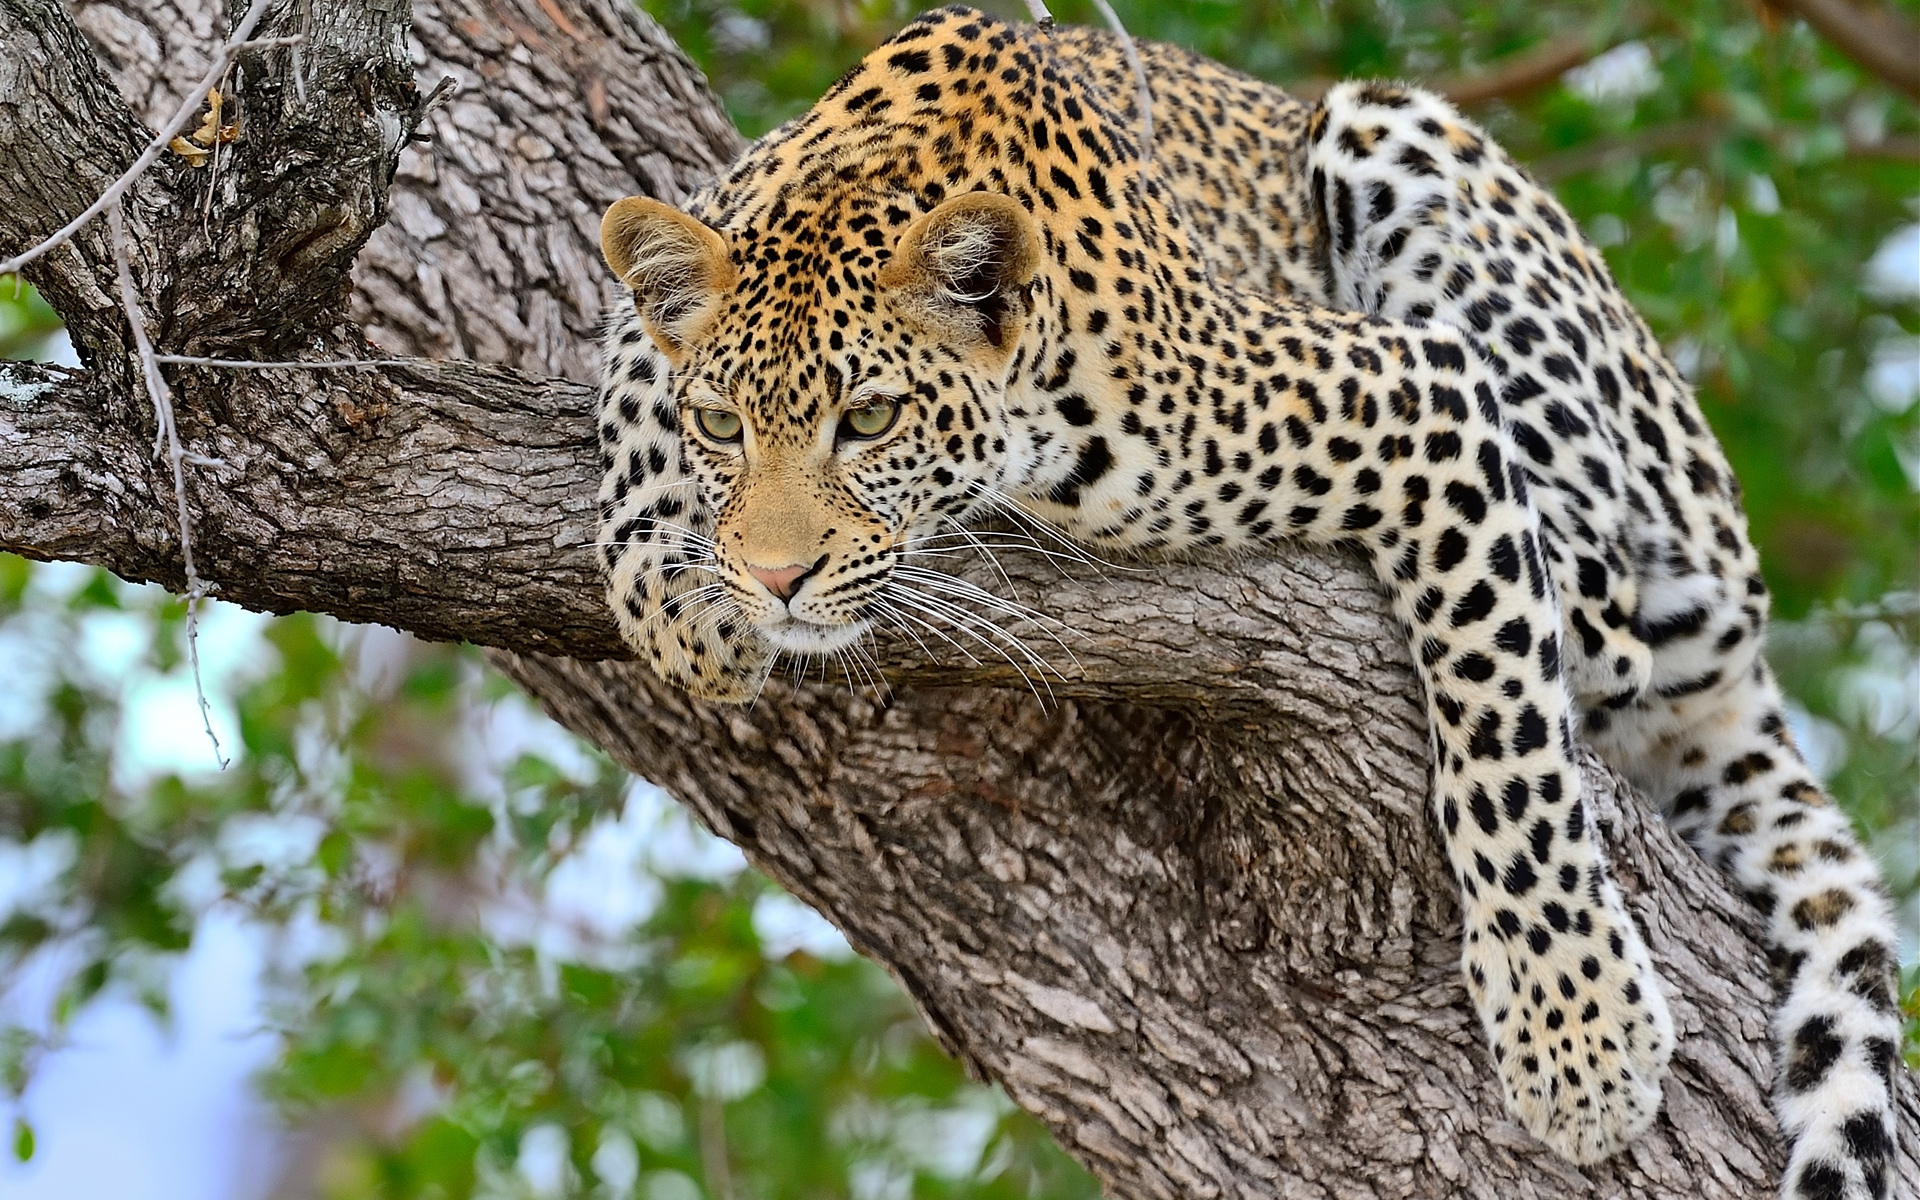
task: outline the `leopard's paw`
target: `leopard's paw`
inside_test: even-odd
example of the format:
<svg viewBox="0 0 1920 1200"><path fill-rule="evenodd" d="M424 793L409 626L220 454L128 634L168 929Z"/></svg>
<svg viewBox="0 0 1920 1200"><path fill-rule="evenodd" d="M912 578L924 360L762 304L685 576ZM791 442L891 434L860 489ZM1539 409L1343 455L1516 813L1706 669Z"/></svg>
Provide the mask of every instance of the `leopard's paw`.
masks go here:
<svg viewBox="0 0 1920 1200"><path fill-rule="evenodd" d="M1614 708L1645 695L1651 686L1653 671L1653 649L1621 613L1617 602L1609 597L1605 602L1581 600L1563 596L1567 626L1568 682L1576 696Z"/></svg>
<svg viewBox="0 0 1920 1200"><path fill-rule="evenodd" d="M773 651L754 630L733 622L691 620L679 622L660 622L644 636L646 660L658 676L695 698L714 702L742 704L752 701L763 688L772 665Z"/></svg>
<svg viewBox="0 0 1920 1200"><path fill-rule="evenodd" d="M687 590L672 591L669 583L650 574L628 570L615 572L609 583L609 597L623 637L659 678L698 699L726 703L748 703L761 692L773 664L774 651L764 638L725 607Z"/></svg>
<svg viewBox="0 0 1920 1200"><path fill-rule="evenodd" d="M1646 951L1610 883L1605 886L1602 904L1570 912L1550 904L1510 933L1496 919L1469 944L1468 971L1496 1059L1508 1110L1533 1134L1562 1157L1577 1164L1594 1163L1621 1150L1655 1120L1661 1100L1661 1083L1675 1042L1671 1018Z"/></svg>

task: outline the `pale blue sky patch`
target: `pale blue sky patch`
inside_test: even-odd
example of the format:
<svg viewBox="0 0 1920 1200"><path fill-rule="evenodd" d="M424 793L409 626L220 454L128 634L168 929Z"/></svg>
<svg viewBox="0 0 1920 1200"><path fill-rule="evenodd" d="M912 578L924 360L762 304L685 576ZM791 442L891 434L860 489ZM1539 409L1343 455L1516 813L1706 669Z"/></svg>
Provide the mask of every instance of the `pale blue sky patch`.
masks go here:
<svg viewBox="0 0 1920 1200"><path fill-rule="evenodd" d="M173 1022L165 1030L147 1010L127 998L108 997L86 1008L71 1027L69 1046L45 1059L24 1099L25 1114L37 1129L36 1153L28 1164L0 1161L0 1194L11 1200L247 1200L264 1195L273 1166L274 1119L245 1082L274 1052L274 1039L258 1031L258 937L227 911L214 911L199 923L191 949L170 979Z"/></svg>
<svg viewBox="0 0 1920 1200"><path fill-rule="evenodd" d="M1635 40L1612 48L1584 64L1565 73L1561 79L1572 92L1594 103L1627 103L1659 90L1661 78L1650 48L1643 42Z"/></svg>
<svg viewBox="0 0 1920 1200"><path fill-rule="evenodd" d="M814 910L784 893L769 892L756 899L751 921L765 957L778 962L797 950L821 959L842 960L853 957L854 953L841 931Z"/></svg>
<svg viewBox="0 0 1920 1200"><path fill-rule="evenodd" d="M1883 240L1865 269L1865 289L1876 298L1891 302L1920 302L1920 224L1909 224L1898 229Z"/></svg>

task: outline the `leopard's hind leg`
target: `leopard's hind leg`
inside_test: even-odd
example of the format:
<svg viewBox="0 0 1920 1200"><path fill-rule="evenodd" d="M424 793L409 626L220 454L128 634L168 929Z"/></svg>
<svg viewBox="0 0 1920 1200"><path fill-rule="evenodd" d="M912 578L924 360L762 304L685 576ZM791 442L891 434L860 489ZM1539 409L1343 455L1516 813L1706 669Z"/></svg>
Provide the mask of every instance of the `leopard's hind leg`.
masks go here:
<svg viewBox="0 0 1920 1200"><path fill-rule="evenodd" d="M1892 983L1895 936L1890 906L1848 822L1816 784L1786 729L1779 690L1759 654L1768 604L1732 476L1686 388L1565 211L1452 105L1426 92L1387 84L1347 84L1331 90L1310 122L1304 167L1319 219L1324 281L1335 304L1389 317L1442 319L1468 328L1504 377L1509 426L1529 460L1573 644L1587 651L1570 676L1586 710L1583 735L1670 815L1674 827L1710 861L1728 871L1766 917L1768 947L1782 986L1774 1024L1779 1071L1775 1108L1791 1146L1782 1195L1788 1200L1876 1200L1889 1194L1893 1144L1892 1087L1900 1034Z"/></svg>

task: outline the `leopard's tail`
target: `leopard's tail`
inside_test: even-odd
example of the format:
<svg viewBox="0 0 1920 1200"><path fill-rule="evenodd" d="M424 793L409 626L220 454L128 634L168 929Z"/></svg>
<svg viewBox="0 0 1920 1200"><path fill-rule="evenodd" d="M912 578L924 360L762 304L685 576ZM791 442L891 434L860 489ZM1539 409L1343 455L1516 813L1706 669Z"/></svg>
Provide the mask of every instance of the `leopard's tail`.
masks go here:
<svg viewBox="0 0 1920 1200"><path fill-rule="evenodd" d="M1663 703L1655 698L1608 734L1609 743L1635 734L1642 747L1630 776L1657 801L1666 801L1672 824L1703 856L1726 871L1765 917L1767 947L1780 991L1773 1022L1777 1063L1776 1110L1791 1147L1782 1195L1788 1200L1879 1200L1889 1195L1894 1169L1894 1087L1901 1031L1895 996L1896 928L1874 864L1858 842L1848 820L1813 778L1786 725L1780 692L1767 666L1756 657L1748 671L1712 694Z"/></svg>

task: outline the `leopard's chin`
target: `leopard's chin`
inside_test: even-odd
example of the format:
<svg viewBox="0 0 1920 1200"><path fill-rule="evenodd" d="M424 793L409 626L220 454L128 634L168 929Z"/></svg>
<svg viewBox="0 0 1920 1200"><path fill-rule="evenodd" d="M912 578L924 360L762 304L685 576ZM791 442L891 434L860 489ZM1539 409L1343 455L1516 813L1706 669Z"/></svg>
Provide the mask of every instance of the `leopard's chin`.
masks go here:
<svg viewBox="0 0 1920 1200"><path fill-rule="evenodd" d="M829 655L853 645L867 634L871 624L865 621L828 625L788 616L778 622L759 626L758 630L768 643L779 651L805 655Z"/></svg>

